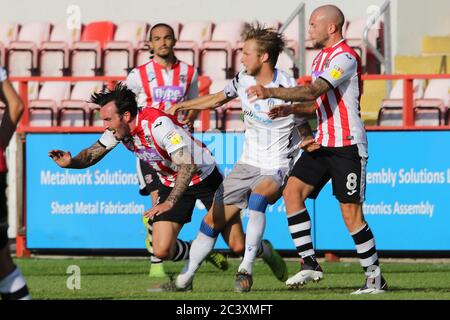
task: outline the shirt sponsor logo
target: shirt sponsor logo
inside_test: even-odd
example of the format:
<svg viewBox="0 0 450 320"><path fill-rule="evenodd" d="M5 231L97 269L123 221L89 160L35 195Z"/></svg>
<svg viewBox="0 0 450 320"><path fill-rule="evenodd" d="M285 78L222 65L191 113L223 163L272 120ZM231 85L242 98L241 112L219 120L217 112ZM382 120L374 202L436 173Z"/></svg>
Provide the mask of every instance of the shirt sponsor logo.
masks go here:
<svg viewBox="0 0 450 320"><path fill-rule="evenodd" d="M336 64L331 71L330 74L330 75L334 80L338 80L341 77L344 72L344 70L338 66Z"/></svg>
<svg viewBox="0 0 450 320"><path fill-rule="evenodd" d="M147 148L143 148L145 149L140 149L134 150L135 155L141 160L142 160L148 164L150 164L153 162L160 161L164 160L155 149Z"/></svg>
<svg viewBox="0 0 450 320"><path fill-rule="evenodd" d="M178 145L179 144L183 141L181 136L176 132L172 131L167 135L167 139L174 145Z"/></svg>
<svg viewBox="0 0 450 320"><path fill-rule="evenodd" d="M179 86L159 86L154 88L153 89L153 95L154 101L159 102L180 102L183 97L183 87Z"/></svg>

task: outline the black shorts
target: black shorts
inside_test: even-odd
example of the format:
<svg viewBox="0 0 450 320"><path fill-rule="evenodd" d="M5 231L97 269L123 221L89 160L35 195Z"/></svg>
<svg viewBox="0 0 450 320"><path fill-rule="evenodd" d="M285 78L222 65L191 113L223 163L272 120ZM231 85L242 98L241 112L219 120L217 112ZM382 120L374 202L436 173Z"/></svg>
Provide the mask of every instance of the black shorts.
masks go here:
<svg viewBox="0 0 450 320"><path fill-rule="evenodd" d="M149 165L142 160L138 160L137 169L137 173L144 184L140 184L140 188L139 193L144 196L150 195L152 191L158 190L161 185L162 185L158 176L155 170Z"/></svg>
<svg viewBox="0 0 450 320"><path fill-rule="evenodd" d="M301 156L292 169L291 176L296 177L305 183L314 186L314 190L309 196L309 198L316 199L319 193L326 183L331 179L332 181L333 195L342 203L360 203L364 201L365 195L366 166L367 160L367 146L362 144L343 147L323 147L313 152L303 152Z"/></svg>
<svg viewBox="0 0 450 320"><path fill-rule="evenodd" d="M0 172L0 249L2 249L7 245L8 241L8 233L7 235L8 227L7 211L6 194L6 172Z"/></svg>
<svg viewBox="0 0 450 320"><path fill-rule="evenodd" d="M153 222L162 221L169 221L178 223L182 225L191 221L192 214L197 200L200 200L208 211L211 207L213 202L215 192L221 184L223 180L223 176L216 167L210 175L203 181L193 186L189 187L175 204L171 210L160 215L154 217ZM159 192L158 203L162 203L166 200L173 188L160 185Z"/></svg>

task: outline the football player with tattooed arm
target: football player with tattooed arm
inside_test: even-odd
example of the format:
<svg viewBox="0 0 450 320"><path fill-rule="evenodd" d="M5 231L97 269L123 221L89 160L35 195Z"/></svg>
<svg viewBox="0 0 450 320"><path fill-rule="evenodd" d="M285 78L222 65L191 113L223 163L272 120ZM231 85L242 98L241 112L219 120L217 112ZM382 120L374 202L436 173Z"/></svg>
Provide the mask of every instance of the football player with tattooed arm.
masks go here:
<svg viewBox="0 0 450 320"><path fill-rule="evenodd" d="M4 153L14 133L24 108L23 104L7 77L6 70L0 66L0 101L4 103L6 107L3 116L0 127L0 295L3 300L27 300L31 299L26 282L18 267L14 263L11 257L8 242L8 225L7 210L6 187L7 167Z"/></svg>
<svg viewBox="0 0 450 320"><path fill-rule="evenodd" d="M175 32L171 26L165 23L157 23L150 28L148 43L150 51L150 60L144 64L132 69L128 75L126 81L127 87L133 91L136 95L138 107L143 108L151 107L164 111L171 107L175 102L197 98L199 93L198 84L198 77L195 67L177 59L174 50L176 42ZM160 184L159 179L154 169L141 160L137 159L137 173L140 185L139 193L144 196L151 195L152 204L156 205ZM167 275L164 270L163 262L153 254L152 221L143 216L143 222L147 232L145 243L150 256L150 266L149 277L163 280ZM217 268L226 269L227 265L225 257L219 253L214 253L208 258ZM192 111L183 115L180 122L187 124L192 131L194 122L199 112Z"/></svg>
<svg viewBox="0 0 450 320"><path fill-rule="evenodd" d="M208 210L211 206L215 192L220 185L223 179L209 150L192 136L176 119L155 108L138 108L135 93L122 84L118 84L113 90L106 90L92 95L91 102L100 106L100 116L105 123L107 129L96 143L80 152L73 158L69 151L51 150L48 155L62 168L69 168L80 169L89 167L99 162L111 150L121 142L124 146L156 171L161 183L158 203L144 214L153 221L153 247L155 256L163 260L181 261L189 257L190 243L176 238L184 224L190 222L196 201L200 200ZM222 234L232 250L238 253L242 251L242 239L233 238L234 233L229 230L236 228L242 230L240 223L230 222Z"/></svg>
<svg viewBox="0 0 450 320"><path fill-rule="evenodd" d="M323 278L323 271L316 260L311 238L311 223L304 201L308 198L315 198L326 183L332 179L333 193L339 202L344 222L355 243L357 254L366 276L365 284L352 294L383 293L387 288L387 284L381 273L373 234L364 218L362 205L365 197L365 182L366 164L368 157L368 145L365 128L360 115L360 100L362 89L360 57L345 41L342 35L342 29L345 19L340 9L332 5L326 5L317 8L312 12L309 23L309 33L315 47L321 50L313 61L312 70L312 85L292 88L266 88L260 85L250 87L247 91L249 95L261 98L277 98L289 101L305 102L315 101L318 128L316 138L303 142L303 146L306 150L294 166L286 187L283 192L288 218L289 230L298 252L303 261L301 270L285 282L289 288L296 288L310 281L317 281ZM291 112L300 112L305 108L298 104L294 110L287 106L275 107L270 114L274 117Z"/></svg>

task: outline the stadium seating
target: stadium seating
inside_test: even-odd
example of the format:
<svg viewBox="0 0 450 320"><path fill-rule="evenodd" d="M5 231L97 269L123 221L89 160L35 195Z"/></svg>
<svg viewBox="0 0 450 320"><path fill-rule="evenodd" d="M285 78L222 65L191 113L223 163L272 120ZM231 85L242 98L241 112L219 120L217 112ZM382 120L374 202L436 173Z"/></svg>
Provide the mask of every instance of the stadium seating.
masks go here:
<svg viewBox="0 0 450 320"><path fill-rule="evenodd" d="M450 80L444 79L431 79L428 84L424 92L423 89L423 80L414 80L414 97L415 101L414 106L414 124L418 126L438 126L446 123L447 111L450 103L449 98ZM380 109L378 119L378 125L389 126L401 126L403 123L402 117L403 101L403 81L397 81L394 86L389 99L384 100Z"/></svg>
<svg viewBox="0 0 450 320"><path fill-rule="evenodd" d="M59 109L58 116L60 126L83 126L88 125L91 121L94 107L86 101L88 101L92 93L100 91L103 87L103 83L98 81L79 81L81 82L76 82L72 90L69 100L63 100Z"/></svg>
<svg viewBox="0 0 450 320"><path fill-rule="evenodd" d="M378 62L374 59L370 59L373 55L363 40L364 30L367 24L367 18L362 18L349 21L346 27L344 35L348 44L355 49L355 51L359 54L361 58L362 67L363 72L372 72L377 69ZM382 20L378 19L368 32L368 40L371 45L381 51L380 46L382 41L384 24Z"/></svg>
<svg viewBox="0 0 450 320"><path fill-rule="evenodd" d="M18 36L17 41L13 41L9 44L8 53L8 71L11 76L27 76L38 75L38 49L43 41L48 41L50 33L50 23L45 22L43 23L27 23L22 25Z"/></svg>
<svg viewBox="0 0 450 320"><path fill-rule="evenodd" d="M243 114L242 110L241 103L238 99L236 99L229 102L223 106L222 113L222 119L221 123L222 125L221 129L225 131L233 131L240 132L245 131L245 125L243 119Z"/></svg>
<svg viewBox="0 0 450 320"><path fill-rule="evenodd" d="M415 125L420 126L435 126L445 124L448 107L450 106L450 79L430 79L422 99L416 99L414 108L415 118Z"/></svg>
<svg viewBox="0 0 450 320"><path fill-rule="evenodd" d="M60 76L69 75L69 51L72 47L73 43L79 41L81 36L81 29L69 29L64 21L54 25L51 32L49 41L43 42L39 51L40 67L40 72L41 76Z"/></svg>
<svg viewBox="0 0 450 320"><path fill-rule="evenodd" d="M46 127L55 126L57 123L57 110L62 100L69 98L70 92L70 82L44 82L39 92L38 99L29 101L30 119L30 126L42 126Z"/></svg>
<svg viewBox="0 0 450 320"><path fill-rule="evenodd" d="M0 65L5 66L6 66L6 48L9 47L10 43L16 40L18 35L19 25L15 23L0 23Z"/></svg>
<svg viewBox="0 0 450 320"><path fill-rule="evenodd" d="M126 76L133 67L134 65L134 48L138 47L139 43L145 40L148 26L147 22L127 22L118 24L113 41L107 41L104 50L104 75L109 76Z"/></svg>
<svg viewBox="0 0 450 320"><path fill-rule="evenodd" d="M403 123L402 113L403 105L403 80L399 80L395 82L395 83L389 95L389 99L384 99L380 108L377 121L378 125L387 126L401 126ZM424 80L414 80L413 82L414 98L421 98L423 95Z"/></svg>
<svg viewBox="0 0 450 320"><path fill-rule="evenodd" d="M448 36L429 36L423 37L422 42L422 49L421 51L423 55L446 55L450 54L450 35Z"/></svg>
<svg viewBox="0 0 450 320"><path fill-rule="evenodd" d="M199 68L199 49L202 45L203 42L211 40L213 24L211 21L197 21L195 22L188 22L183 25L180 32L179 38L176 45L174 49L178 58L185 62L193 65Z"/></svg>
<svg viewBox="0 0 450 320"><path fill-rule="evenodd" d="M231 78L233 75L233 55L234 51L233 49L241 38L241 33L245 25L245 21L228 21L226 22L217 23L214 29L211 40L203 42L201 50L201 73L207 75L213 79L222 79Z"/></svg>
<svg viewBox="0 0 450 320"><path fill-rule="evenodd" d="M72 76L91 76L100 75L101 73L102 50L107 42L113 40L116 26L115 24L109 21L101 21L99 22L93 22L87 25L83 31L81 38L81 41L78 41L73 44L73 49L71 54Z"/></svg>

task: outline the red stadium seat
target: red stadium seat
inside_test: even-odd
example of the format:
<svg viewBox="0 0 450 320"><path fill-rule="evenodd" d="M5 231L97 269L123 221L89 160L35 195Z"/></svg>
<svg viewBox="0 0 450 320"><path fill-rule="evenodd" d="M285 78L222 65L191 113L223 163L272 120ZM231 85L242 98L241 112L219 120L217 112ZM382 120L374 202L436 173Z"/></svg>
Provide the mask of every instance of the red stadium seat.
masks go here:
<svg viewBox="0 0 450 320"><path fill-rule="evenodd" d="M43 41L48 41L50 33L50 23L27 23L22 26L19 33L17 41L11 41L8 52L8 70L10 75L15 76L27 76L38 75L38 49Z"/></svg>
<svg viewBox="0 0 450 320"><path fill-rule="evenodd" d="M103 21L99 22L93 22L87 25L84 30L81 37L81 41L74 43L71 60L72 66L72 76L92 76L99 75L101 71L101 60L102 56L101 53L104 46L107 41L111 41L114 37L115 27L114 23L107 21Z"/></svg>

